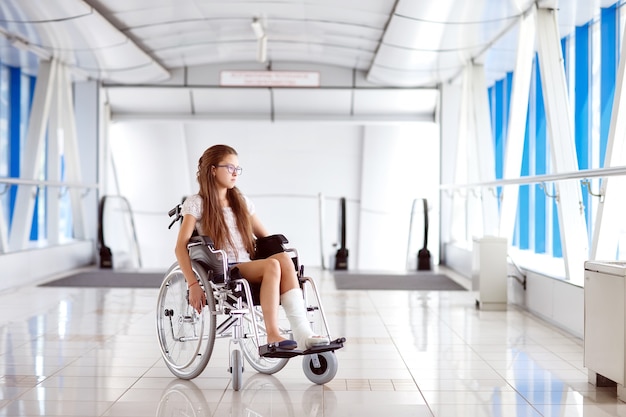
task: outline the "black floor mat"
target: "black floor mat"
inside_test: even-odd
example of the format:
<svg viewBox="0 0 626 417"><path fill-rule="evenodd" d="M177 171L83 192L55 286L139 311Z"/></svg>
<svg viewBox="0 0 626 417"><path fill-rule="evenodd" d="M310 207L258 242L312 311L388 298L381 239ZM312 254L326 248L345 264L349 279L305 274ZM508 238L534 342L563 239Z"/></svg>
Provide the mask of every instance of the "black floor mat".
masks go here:
<svg viewBox="0 0 626 417"><path fill-rule="evenodd" d="M428 291L463 291L467 289L444 274L429 272L420 272L404 274L384 274L368 273L334 272L334 278L337 289L350 290L405 290Z"/></svg>
<svg viewBox="0 0 626 417"><path fill-rule="evenodd" d="M80 272L57 280L42 284L39 286L58 287L101 287L106 288L110 287L131 288L159 288L166 272L147 272L119 271L108 269L99 269Z"/></svg>

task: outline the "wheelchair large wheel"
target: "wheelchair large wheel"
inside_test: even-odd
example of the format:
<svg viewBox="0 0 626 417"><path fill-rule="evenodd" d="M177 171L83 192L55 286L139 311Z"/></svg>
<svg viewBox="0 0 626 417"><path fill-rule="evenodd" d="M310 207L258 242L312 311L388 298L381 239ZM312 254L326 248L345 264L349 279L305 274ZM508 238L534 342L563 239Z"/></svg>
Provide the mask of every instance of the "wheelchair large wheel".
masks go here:
<svg viewBox="0 0 626 417"><path fill-rule="evenodd" d="M338 362L335 353L332 351L327 351L322 353L306 355L303 358L303 370L307 378L312 382L321 385L330 381L335 377L338 367Z"/></svg>
<svg viewBox="0 0 626 417"><path fill-rule="evenodd" d="M200 314L189 305L187 284L184 276L177 262L172 266L166 274L160 289L157 305L157 332L162 355L166 365L175 376L182 379L191 379L196 377L205 369L213 350L216 331L215 301L212 288L207 278L207 274L198 263L192 261L192 268L200 285L207 296L207 304Z"/></svg>
<svg viewBox="0 0 626 417"><path fill-rule="evenodd" d="M244 315L242 321L243 331L244 337L241 341L241 345L244 356L249 364L258 372L265 374L273 374L284 368L288 361L286 358L270 358L259 356L259 347L267 343L264 322L258 306L253 306L249 314ZM254 326L252 320L255 320L259 331L258 345L254 334Z"/></svg>

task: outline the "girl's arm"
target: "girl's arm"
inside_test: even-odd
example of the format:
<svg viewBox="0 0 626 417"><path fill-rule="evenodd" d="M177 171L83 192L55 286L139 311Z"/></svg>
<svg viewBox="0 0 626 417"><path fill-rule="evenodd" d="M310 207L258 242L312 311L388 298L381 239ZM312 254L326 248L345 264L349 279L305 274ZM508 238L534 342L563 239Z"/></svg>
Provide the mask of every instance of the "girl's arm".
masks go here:
<svg viewBox="0 0 626 417"><path fill-rule="evenodd" d="M196 225L196 220L194 216L186 214L183 219L178 235L175 250L175 256L183 274L184 274L189 290L189 304L199 312L205 303L204 299L205 295L197 281L191 265L191 260L188 252L187 245L192 235Z"/></svg>
<svg viewBox="0 0 626 417"><path fill-rule="evenodd" d="M267 230L260 220L256 214L255 214L251 216L252 227L254 235L258 238L268 236L269 234Z"/></svg>

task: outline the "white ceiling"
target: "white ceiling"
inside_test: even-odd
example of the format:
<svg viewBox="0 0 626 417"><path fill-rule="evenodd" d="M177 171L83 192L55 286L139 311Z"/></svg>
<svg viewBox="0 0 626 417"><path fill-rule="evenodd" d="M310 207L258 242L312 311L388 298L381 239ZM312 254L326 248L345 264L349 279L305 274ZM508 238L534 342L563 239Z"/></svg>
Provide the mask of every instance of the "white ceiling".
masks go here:
<svg viewBox="0 0 626 417"><path fill-rule="evenodd" d="M382 88L436 88L438 84L457 79L469 59L484 63L489 84L514 68L518 18L532 6L534 0L181 0L1 0L0 6L0 47L0 61L35 73L38 57L21 49L29 49L44 57L53 56L75 69L75 73L101 80L105 85L153 86L166 83L181 71L208 66L260 69L275 68L290 63L314 67L334 67L363 73L370 86ZM539 6L558 7L561 36L571 32L575 26L591 19L596 8L612 4L616 0L538 0ZM260 20L267 38L267 63L257 62L258 42L251 25L254 18ZM186 91L186 95L197 94L197 105L204 106L200 91ZM339 91L336 100L349 100L348 93Z"/></svg>

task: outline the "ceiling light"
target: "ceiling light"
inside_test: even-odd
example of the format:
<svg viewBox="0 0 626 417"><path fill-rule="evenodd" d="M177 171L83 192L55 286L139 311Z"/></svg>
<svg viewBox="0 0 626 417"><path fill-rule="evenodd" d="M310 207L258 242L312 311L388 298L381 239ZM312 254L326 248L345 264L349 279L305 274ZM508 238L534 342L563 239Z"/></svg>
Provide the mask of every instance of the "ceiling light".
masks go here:
<svg viewBox="0 0 626 417"><path fill-rule="evenodd" d="M251 26L257 39L257 61L262 63L266 62L267 58L267 36L260 20L255 16L252 21Z"/></svg>
<svg viewBox="0 0 626 417"><path fill-rule="evenodd" d="M251 25L257 39L262 39L265 35L264 29L261 23L258 18L254 17L252 22Z"/></svg>
<svg viewBox="0 0 626 417"><path fill-rule="evenodd" d="M257 51L257 61L262 63L266 62L267 58L267 36L263 36L258 40Z"/></svg>

